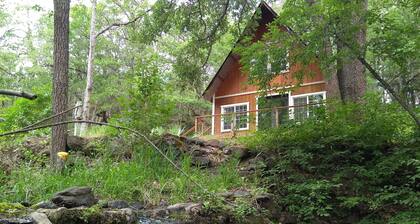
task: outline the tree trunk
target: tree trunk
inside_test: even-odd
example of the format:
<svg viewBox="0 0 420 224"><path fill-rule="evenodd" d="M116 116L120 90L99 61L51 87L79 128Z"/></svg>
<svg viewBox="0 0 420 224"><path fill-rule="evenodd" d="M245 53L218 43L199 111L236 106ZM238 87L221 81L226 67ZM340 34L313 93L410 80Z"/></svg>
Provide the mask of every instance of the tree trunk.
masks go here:
<svg viewBox="0 0 420 224"><path fill-rule="evenodd" d="M69 20L70 0L54 0L54 66L52 100L53 100L52 105L53 114L58 114L67 109L68 95L68 78L69 56ZM51 159L53 167L57 169L61 169L63 164L58 158L57 153L65 150L66 146L67 130L67 124L52 127L52 136ZM54 118L54 123L65 121L67 115L63 114Z"/></svg>
<svg viewBox="0 0 420 224"><path fill-rule="evenodd" d="M84 95L82 114L82 119L85 120L89 120L89 116L90 102L91 97L93 88L93 75L94 57L96 42L96 35L95 31L96 19L96 0L92 0L92 9L90 28L90 43L89 48L88 63L87 70L86 87ZM80 132L81 134L85 133L85 132L87 128L87 123L82 123L81 125Z"/></svg>
<svg viewBox="0 0 420 224"><path fill-rule="evenodd" d="M343 102L358 102L365 93L366 89L366 84L365 69L364 65L360 62L356 56L348 53L348 49L342 41L349 39L362 56L364 53L364 49L366 41L366 25L364 17L367 9L367 0L358 0L358 4L359 8L354 10L354 12L348 12L353 14L352 21L348 24L343 24L343 29L344 35L350 33L352 37L348 38L342 37L337 40L337 53L342 55L337 60L337 75L341 98ZM350 31L354 26L359 26L358 31L354 32Z"/></svg>

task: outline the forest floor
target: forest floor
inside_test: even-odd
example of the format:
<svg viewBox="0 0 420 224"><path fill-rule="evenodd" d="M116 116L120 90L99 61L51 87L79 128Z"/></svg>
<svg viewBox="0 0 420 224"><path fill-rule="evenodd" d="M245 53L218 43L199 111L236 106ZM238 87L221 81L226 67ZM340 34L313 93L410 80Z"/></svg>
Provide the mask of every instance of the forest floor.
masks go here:
<svg viewBox="0 0 420 224"><path fill-rule="evenodd" d="M139 142L132 144L121 136L108 137L104 136L85 138L72 136L68 138L69 159L65 163L64 171L58 173L50 170L48 163L50 144L48 137L24 137L19 144L1 150L0 165L3 171L0 175L0 192L0 201L27 206L29 210L24 209L26 213L51 207L50 200L56 193L71 187L84 186L92 188L101 205L121 201L127 206L141 205L138 211L143 215L150 218L169 219L188 221L198 220L202 223L211 223L215 222L234 223L251 217L261 219L261 223L269 223L269 220L261 215L266 212L265 208L273 209L272 197L260 185L256 174L262 163L254 153L239 145L216 140L204 141L197 139L183 138L168 134L160 137L155 142L182 171L178 170L151 148Z"/></svg>

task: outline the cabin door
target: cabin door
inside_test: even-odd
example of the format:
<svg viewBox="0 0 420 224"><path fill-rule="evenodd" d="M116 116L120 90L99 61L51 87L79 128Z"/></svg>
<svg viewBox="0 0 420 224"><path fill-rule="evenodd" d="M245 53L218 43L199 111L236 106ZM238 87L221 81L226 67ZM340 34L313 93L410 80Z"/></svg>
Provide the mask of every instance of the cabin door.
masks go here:
<svg viewBox="0 0 420 224"><path fill-rule="evenodd" d="M288 94L284 94L280 95L271 96L263 97L258 98L258 130L262 130L273 127L278 127L278 126L286 123L289 119L289 109L287 108L289 100Z"/></svg>

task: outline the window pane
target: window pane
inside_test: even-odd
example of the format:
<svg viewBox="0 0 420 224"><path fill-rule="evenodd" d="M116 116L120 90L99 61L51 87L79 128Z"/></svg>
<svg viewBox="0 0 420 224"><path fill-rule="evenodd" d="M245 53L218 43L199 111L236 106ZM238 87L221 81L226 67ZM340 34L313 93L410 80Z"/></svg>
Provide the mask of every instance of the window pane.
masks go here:
<svg viewBox="0 0 420 224"><path fill-rule="evenodd" d="M247 113L242 113L240 112L244 112L248 111L248 106L246 105L240 105L235 107L236 111L235 126L236 128L241 129L247 128L248 124L248 118Z"/></svg>
<svg viewBox="0 0 420 224"><path fill-rule="evenodd" d="M322 102L323 98L323 94L317 94L315 95L311 95L307 98L309 98L309 104L320 103Z"/></svg>
<svg viewBox="0 0 420 224"><path fill-rule="evenodd" d="M234 107L224 107L223 112L224 113L233 113L234 111Z"/></svg>
<svg viewBox="0 0 420 224"><path fill-rule="evenodd" d="M222 114L227 114L222 117L222 123L223 121L222 127L223 125L223 130L228 130L232 129L232 127L233 119L232 119L234 115L229 113L234 113L234 109L236 109L232 106L233 107L224 107L222 112L224 113Z"/></svg>
<svg viewBox="0 0 420 224"><path fill-rule="evenodd" d="M307 107L305 106L301 106L303 107L295 107L294 110L294 119L299 121L305 119L307 116ZM295 106L307 105L307 98L306 96L304 97L299 97L293 98L293 102Z"/></svg>
<svg viewBox="0 0 420 224"><path fill-rule="evenodd" d="M323 94L318 94L314 95L310 95L309 98L308 96L309 104L317 104L315 105L310 105L309 112L309 116L313 116L314 115L314 111L318 108L319 108L320 104L323 100Z"/></svg>

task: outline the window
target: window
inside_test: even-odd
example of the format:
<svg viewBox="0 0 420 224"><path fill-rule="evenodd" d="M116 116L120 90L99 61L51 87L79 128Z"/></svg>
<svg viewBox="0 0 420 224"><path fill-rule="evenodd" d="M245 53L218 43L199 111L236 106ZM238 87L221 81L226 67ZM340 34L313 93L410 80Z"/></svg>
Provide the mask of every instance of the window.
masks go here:
<svg viewBox="0 0 420 224"><path fill-rule="evenodd" d="M266 69L268 74L272 74L274 75L279 73L284 73L289 71L289 64L288 57L289 59L289 54L287 51L286 55L274 55L274 57L270 57L270 55L267 56L267 65Z"/></svg>
<svg viewBox="0 0 420 224"><path fill-rule="evenodd" d="M247 130L249 126L248 117L248 112L247 114L249 103L240 103L242 104L226 105L221 107L222 115L222 122L221 126L222 128L222 132L227 131L229 131L233 129L240 130Z"/></svg>
<svg viewBox="0 0 420 224"><path fill-rule="evenodd" d="M319 107L321 102L325 99L325 92L320 93L308 94L297 96L293 96L292 98L292 102L293 106L295 106L293 109L293 115L292 115L294 119L300 121L305 119L314 115L314 110ZM308 105L309 104L316 104L314 105Z"/></svg>

